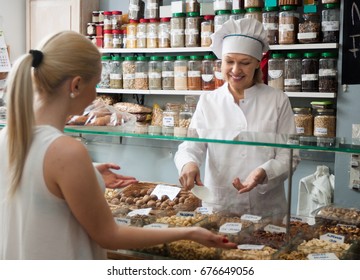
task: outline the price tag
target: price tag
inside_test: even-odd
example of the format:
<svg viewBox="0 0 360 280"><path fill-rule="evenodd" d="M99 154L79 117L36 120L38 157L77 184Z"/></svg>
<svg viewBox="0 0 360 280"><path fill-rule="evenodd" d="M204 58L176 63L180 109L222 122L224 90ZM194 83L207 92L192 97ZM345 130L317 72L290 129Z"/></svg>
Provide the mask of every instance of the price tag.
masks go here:
<svg viewBox="0 0 360 280"><path fill-rule="evenodd" d="M241 244L237 246L238 249L245 250L262 250L265 246L266 245L262 245L246 244Z"/></svg>
<svg viewBox="0 0 360 280"><path fill-rule="evenodd" d="M310 260L338 260L338 257L333 253L312 253L314 254L310 254L306 257Z"/></svg>
<svg viewBox="0 0 360 280"><path fill-rule="evenodd" d="M123 218L115 217L114 219L116 223L116 224L120 225L129 226L131 224L131 220L127 218Z"/></svg>
<svg viewBox="0 0 360 280"><path fill-rule="evenodd" d="M205 215L209 215L213 214L213 207L199 207L194 210L197 212Z"/></svg>
<svg viewBox="0 0 360 280"><path fill-rule="evenodd" d="M320 236L320 240L323 240L335 243L344 243L345 238L344 236L331 233L327 233L325 234Z"/></svg>
<svg viewBox="0 0 360 280"><path fill-rule="evenodd" d="M155 195L159 198L160 198L164 195L168 196L170 200L172 200L177 196L181 189L178 187L171 186L167 185L162 185L160 184L156 186L151 194L151 195Z"/></svg>
<svg viewBox="0 0 360 280"><path fill-rule="evenodd" d="M127 214L130 218L131 217L138 215L147 215L147 216L149 215L151 210L153 209L151 208L143 208L141 209L137 209L132 211Z"/></svg>
<svg viewBox="0 0 360 280"><path fill-rule="evenodd" d="M245 220L250 221L255 223L259 222L262 218L261 216L252 215L248 214L245 214L241 216L241 220Z"/></svg>
<svg viewBox="0 0 360 280"><path fill-rule="evenodd" d="M176 215L176 216L183 217L195 217L196 213L195 215L195 212L185 211L179 211Z"/></svg>
<svg viewBox="0 0 360 280"><path fill-rule="evenodd" d="M240 232L242 227L242 224L240 223L226 223L221 226L220 227L219 231L220 233L229 234L235 234Z"/></svg>
<svg viewBox="0 0 360 280"><path fill-rule="evenodd" d="M169 226L168 224L154 223L152 224L151 224L143 226L145 228L168 228Z"/></svg>
<svg viewBox="0 0 360 280"><path fill-rule="evenodd" d="M291 216L290 219L290 221L294 221L297 222L295 221L306 223L310 225L314 225L315 223L315 218L313 217L297 216ZM285 220L284 218L284 223L286 223Z"/></svg>
<svg viewBox="0 0 360 280"><path fill-rule="evenodd" d="M286 228L277 226L270 224L266 226L265 226L264 230L272 233L286 233Z"/></svg>

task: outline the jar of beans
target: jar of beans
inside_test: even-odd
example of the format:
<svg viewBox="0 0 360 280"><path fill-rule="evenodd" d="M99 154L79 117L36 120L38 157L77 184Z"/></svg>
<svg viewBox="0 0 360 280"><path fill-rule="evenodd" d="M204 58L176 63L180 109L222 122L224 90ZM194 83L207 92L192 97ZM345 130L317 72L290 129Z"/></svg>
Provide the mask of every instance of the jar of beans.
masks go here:
<svg viewBox="0 0 360 280"><path fill-rule="evenodd" d="M320 17L318 14L314 13L304 13L303 16L303 21L299 24L299 28L298 39L299 43L317 43L321 42L320 36L321 34L320 21Z"/></svg>
<svg viewBox="0 0 360 280"><path fill-rule="evenodd" d="M313 134L313 117L311 108L299 107L301 108L293 108L295 123L296 129L296 133L299 135L308 136L312 136Z"/></svg>
<svg viewBox="0 0 360 280"><path fill-rule="evenodd" d="M285 5L287 6L282 6L279 15L279 44L295 44L297 41L298 26L299 18L299 14L297 11L297 7L295 6Z"/></svg>

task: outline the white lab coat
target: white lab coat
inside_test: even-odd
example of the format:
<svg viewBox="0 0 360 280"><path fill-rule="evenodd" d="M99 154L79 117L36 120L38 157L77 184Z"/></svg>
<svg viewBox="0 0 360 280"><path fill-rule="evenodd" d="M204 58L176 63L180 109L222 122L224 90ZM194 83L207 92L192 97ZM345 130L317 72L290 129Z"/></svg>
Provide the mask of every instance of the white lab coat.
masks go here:
<svg viewBox="0 0 360 280"><path fill-rule="evenodd" d="M271 216L277 213L286 214L287 206L284 188L284 182L288 176L289 158L289 150L270 147L196 142L186 141L179 145L175 158L175 163L179 173L184 165L191 161L195 162L200 166L205 160L205 171L203 183L214 191L218 201L214 203L203 201L203 206L211 206L217 211L229 211L239 214L247 213L264 216ZM200 137L232 139L236 137L245 140L253 141L251 133L243 137L241 132L263 132L269 133L259 141L265 142L274 141L283 134L295 134L295 125L291 106L288 97L282 92L264 84L257 84L250 88L245 90L244 99L237 105L228 89L228 85L226 82L222 87L212 92L201 95L195 112L192 119L190 127L195 128ZM240 195L232 185L233 178L239 177L241 181L245 180L251 171L259 167L266 171L267 177L266 183L258 186L249 192ZM293 167L298 159L295 155ZM253 133L254 138L259 135ZM210 129L211 131L201 130Z"/></svg>

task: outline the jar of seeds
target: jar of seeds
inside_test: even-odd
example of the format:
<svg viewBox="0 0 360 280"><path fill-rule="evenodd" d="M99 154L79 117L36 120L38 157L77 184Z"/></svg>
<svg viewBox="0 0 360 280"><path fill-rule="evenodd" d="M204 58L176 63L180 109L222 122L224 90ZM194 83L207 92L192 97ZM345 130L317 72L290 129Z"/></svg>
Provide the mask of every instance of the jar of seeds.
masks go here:
<svg viewBox="0 0 360 280"><path fill-rule="evenodd" d="M295 122L296 128L296 133L299 135L308 136L312 136L313 134L313 117L312 113L311 108L293 108Z"/></svg>
<svg viewBox="0 0 360 280"><path fill-rule="evenodd" d="M171 31L171 47L184 47L185 45L185 14L183 13L174 13L170 21Z"/></svg>
<svg viewBox="0 0 360 280"><path fill-rule="evenodd" d="M126 56L122 64L123 72L123 88L126 89L135 89L135 65L136 57L128 56Z"/></svg>
<svg viewBox="0 0 360 280"><path fill-rule="evenodd" d="M122 77L122 60L120 56L118 55L114 55L110 64L110 88L117 89L121 89L123 88Z"/></svg>
<svg viewBox="0 0 360 280"><path fill-rule="evenodd" d="M319 92L337 92L338 85L337 80L337 54L333 52L323 52L322 54L321 52L321 57L319 60Z"/></svg>
<svg viewBox="0 0 360 280"><path fill-rule="evenodd" d="M149 69L148 73L149 79L149 89L152 90L161 90L162 86L162 80L161 76L162 70L162 58L158 56L151 56L150 58L149 65Z"/></svg>
<svg viewBox="0 0 360 280"><path fill-rule="evenodd" d="M336 121L335 110L333 109L318 109L315 111L314 120L314 136L323 137L335 137L336 133Z"/></svg>
<svg viewBox="0 0 360 280"><path fill-rule="evenodd" d="M165 90L174 90L174 65L175 57L173 56L165 56L162 63L162 89Z"/></svg>
<svg viewBox="0 0 360 280"><path fill-rule="evenodd" d="M148 82L148 58L144 56L138 56L136 61L135 64L135 89L142 90L147 90L149 89Z"/></svg>
<svg viewBox="0 0 360 280"><path fill-rule="evenodd" d="M300 92L301 90L301 85L302 65L301 54L299 53L288 53L285 62L284 86L284 91L289 92Z"/></svg>

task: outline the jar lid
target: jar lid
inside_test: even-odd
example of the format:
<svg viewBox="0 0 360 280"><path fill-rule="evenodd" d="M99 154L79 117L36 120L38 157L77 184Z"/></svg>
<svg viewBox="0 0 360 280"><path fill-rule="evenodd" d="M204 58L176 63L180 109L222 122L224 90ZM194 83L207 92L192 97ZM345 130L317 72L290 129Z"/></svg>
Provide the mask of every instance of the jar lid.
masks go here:
<svg viewBox="0 0 360 280"><path fill-rule="evenodd" d="M164 56L164 58L163 59L167 61L173 61L177 58L174 56Z"/></svg>
<svg viewBox="0 0 360 280"><path fill-rule="evenodd" d="M144 56L139 56L135 59L138 61L147 61L148 59L148 57Z"/></svg>
<svg viewBox="0 0 360 280"><path fill-rule="evenodd" d="M275 6L266 6L264 9L265 12L278 11L279 9L279 7Z"/></svg>
<svg viewBox="0 0 360 280"><path fill-rule="evenodd" d="M331 115L335 113L335 109L329 108L318 108L316 109L315 109L318 114L326 115L327 114Z"/></svg>
<svg viewBox="0 0 360 280"><path fill-rule="evenodd" d="M305 52L304 55L305 58L318 58L319 57L318 53L314 52Z"/></svg>
<svg viewBox="0 0 360 280"><path fill-rule="evenodd" d="M106 15L112 15L112 12L110 11L104 11L103 14Z"/></svg>
<svg viewBox="0 0 360 280"><path fill-rule="evenodd" d="M281 10L283 11L287 11L296 10L297 8L297 6L295 5L283 5L285 6L281 6Z"/></svg>
<svg viewBox="0 0 360 280"><path fill-rule="evenodd" d="M332 101L313 101L309 104L311 104L313 109L321 108L320 109L328 108L334 104Z"/></svg>
<svg viewBox="0 0 360 280"><path fill-rule="evenodd" d="M326 58L337 58L337 53L331 52L323 52L322 54L321 52L321 57Z"/></svg>
<svg viewBox="0 0 360 280"><path fill-rule="evenodd" d="M194 55L195 56L190 56L190 59L193 60L202 60L202 56Z"/></svg>
<svg viewBox="0 0 360 280"><path fill-rule="evenodd" d="M98 11L92 11L92 14L95 15L99 15L100 12Z"/></svg>
<svg viewBox="0 0 360 280"><path fill-rule="evenodd" d="M162 22L169 22L171 18L169 17L164 17L159 20Z"/></svg>
<svg viewBox="0 0 360 280"><path fill-rule="evenodd" d="M230 14L232 12L229 10L218 10L217 12L216 10L216 15Z"/></svg>
<svg viewBox="0 0 360 280"><path fill-rule="evenodd" d="M200 15L200 13L198 12L191 12L187 13L187 16L190 17L199 17Z"/></svg>
<svg viewBox="0 0 360 280"><path fill-rule="evenodd" d="M137 60L137 58L133 56L127 56L123 59L126 61L133 61Z"/></svg>
<svg viewBox="0 0 360 280"><path fill-rule="evenodd" d="M250 7L252 8L247 8L246 11L247 13L251 12L249 13L254 12L261 12L262 9L258 7Z"/></svg>
<svg viewBox="0 0 360 280"><path fill-rule="evenodd" d="M112 55L112 60L115 61L121 61L122 59L122 57L118 55L114 55L113 57Z"/></svg>
<svg viewBox="0 0 360 280"><path fill-rule="evenodd" d="M233 9L232 11L231 9L231 14L242 14L246 12L246 10L244 9Z"/></svg>
<svg viewBox="0 0 360 280"><path fill-rule="evenodd" d="M111 56L103 56L102 55L101 60L111 60Z"/></svg>
<svg viewBox="0 0 360 280"><path fill-rule="evenodd" d="M172 17L184 17L187 15L184 13L174 13L173 12Z"/></svg>
<svg viewBox="0 0 360 280"><path fill-rule="evenodd" d="M142 18L138 21L140 21L140 23L147 23L150 21L148 19Z"/></svg>
<svg viewBox="0 0 360 280"><path fill-rule="evenodd" d="M112 11L112 14L115 15L122 15L122 11Z"/></svg>
<svg viewBox="0 0 360 280"><path fill-rule="evenodd" d="M151 23L155 23L159 22L159 20L155 18L151 18L150 21Z"/></svg>
<svg viewBox="0 0 360 280"><path fill-rule="evenodd" d="M206 20L213 20L214 19L214 15L205 15L204 18Z"/></svg>
<svg viewBox="0 0 360 280"><path fill-rule="evenodd" d="M312 108L308 107L295 107L294 109L293 107L293 112L295 113L310 114L311 114L311 112Z"/></svg>
<svg viewBox="0 0 360 280"><path fill-rule="evenodd" d="M153 61L161 61L162 59L162 57L158 56L150 56L150 60Z"/></svg>
<svg viewBox="0 0 360 280"><path fill-rule="evenodd" d="M287 53L287 58L301 58L301 54L299 53Z"/></svg>
<svg viewBox="0 0 360 280"><path fill-rule="evenodd" d="M325 4L324 7L324 8L329 9L333 9L341 7L340 6L340 4L338 3L327 3L329 4Z"/></svg>
<svg viewBox="0 0 360 280"><path fill-rule="evenodd" d="M139 21L134 19L130 19L129 22L132 23L138 23Z"/></svg>
<svg viewBox="0 0 360 280"><path fill-rule="evenodd" d="M217 58L214 54L210 54L208 55L204 55L204 59L213 60Z"/></svg>
<svg viewBox="0 0 360 280"><path fill-rule="evenodd" d="M104 34L112 34L112 29L108 30L104 30Z"/></svg>
<svg viewBox="0 0 360 280"><path fill-rule="evenodd" d="M121 30L115 29L113 29L112 32L114 34L121 34Z"/></svg>
<svg viewBox="0 0 360 280"><path fill-rule="evenodd" d="M176 56L176 59L179 60L186 60L189 58L186 56Z"/></svg>
<svg viewBox="0 0 360 280"><path fill-rule="evenodd" d="M285 58L285 54L283 53L272 53L271 56L271 58Z"/></svg>

